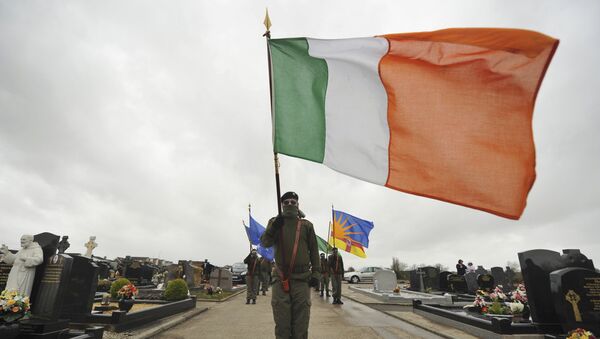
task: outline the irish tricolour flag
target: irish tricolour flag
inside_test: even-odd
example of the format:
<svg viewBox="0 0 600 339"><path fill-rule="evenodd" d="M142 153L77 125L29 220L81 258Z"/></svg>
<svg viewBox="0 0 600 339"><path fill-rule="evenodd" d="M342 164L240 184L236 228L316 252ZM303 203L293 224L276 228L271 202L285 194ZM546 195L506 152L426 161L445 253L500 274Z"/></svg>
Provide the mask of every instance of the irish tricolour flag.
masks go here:
<svg viewBox="0 0 600 339"><path fill-rule="evenodd" d="M305 38L269 39L272 84L274 141L274 152L318 162L347 175L402 191L479 209L509 218L518 219L525 208L526 198L535 178L535 154L531 122L536 95L547 67L558 44L557 40L536 32L512 29L449 29L433 32L398 34L367 38L328 40Z"/></svg>

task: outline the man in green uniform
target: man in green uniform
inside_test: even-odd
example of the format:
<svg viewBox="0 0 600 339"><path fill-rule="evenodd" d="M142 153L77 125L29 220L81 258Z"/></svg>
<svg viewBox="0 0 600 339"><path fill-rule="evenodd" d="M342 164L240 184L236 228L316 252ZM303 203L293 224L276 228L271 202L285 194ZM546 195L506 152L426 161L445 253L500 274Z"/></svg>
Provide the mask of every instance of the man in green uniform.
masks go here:
<svg viewBox="0 0 600 339"><path fill-rule="evenodd" d="M271 263L271 261L263 256L264 257L261 257L259 262L260 264L260 290L262 291L262 295L266 295L270 282L270 276L272 268Z"/></svg>
<svg viewBox="0 0 600 339"><path fill-rule="evenodd" d="M252 249L249 255L244 259L244 263L247 264L246 282L247 286L247 300L246 304L250 304L251 301L254 305L256 302L256 296L258 291L259 273L260 269L259 260L256 250Z"/></svg>
<svg viewBox="0 0 600 339"><path fill-rule="evenodd" d="M319 282L319 272L320 264L316 237L312 223L299 217L298 195L293 192L287 192L281 198L283 209L282 214L270 219L266 230L261 237L261 246L266 247L274 246L275 259L274 282L272 290L272 307L275 324L275 338L308 338L308 331L311 301L310 288L316 286Z"/></svg>
<svg viewBox="0 0 600 339"><path fill-rule="evenodd" d="M321 279L320 284L320 296L322 297L324 294L324 289L326 292L326 297L330 297L329 282L329 268L327 264L327 258L326 258L324 253L321 253L320 256Z"/></svg>
<svg viewBox="0 0 600 339"><path fill-rule="evenodd" d="M344 269L343 260L341 256L338 252L338 249L334 247L331 254L328 259L329 270L331 277L333 297L333 301L332 304L344 304L341 300L341 284L343 279Z"/></svg>

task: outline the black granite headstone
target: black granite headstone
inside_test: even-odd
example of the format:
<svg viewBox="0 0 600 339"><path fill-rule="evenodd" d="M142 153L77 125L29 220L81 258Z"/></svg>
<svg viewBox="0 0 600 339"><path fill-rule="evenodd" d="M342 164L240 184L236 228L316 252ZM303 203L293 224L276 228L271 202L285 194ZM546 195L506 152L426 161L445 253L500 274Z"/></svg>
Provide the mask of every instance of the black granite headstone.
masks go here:
<svg viewBox="0 0 600 339"><path fill-rule="evenodd" d="M125 273L124 277L128 279L129 281L135 285L139 285L141 281L141 263L135 260L126 263L125 269Z"/></svg>
<svg viewBox="0 0 600 339"><path fill-rule="evenodd" d="M427 267L422 267L421 270L425 273L423 276L424 288L426 289L439 290L439 276L440 272L438 268L430 266L425 266Z"/></svg>
<svg viewBox="0 0 600 339"><path fill-rule="evenodd" d="M491 274L494 278L495 284L496 286L501 285L502 285L503 291L506 292L510 290L510 286L508 286L508 282L506 276L506 275L502 267L493 267L491 269L490 268Z"/></svg>
<svg viewBox="0 0 600 339"><path fill-rule="evenodd" d="M157 271L157 269L153 266L145 264L142 264L139 271L140 277L140 284L145 285L151 284L152 282L152 278Z"/></svg>
<svg viewBox="0 0 600 339"><path fill-rule="evenodd" d="M550 287L550 273L557 270L568 267L579 267L594 270L593 262L581 254L579 250L563 250L563 255L555 251L540 249L518 253L519 260L527 294L529 306L531 313L531 318L534 323L543 329L547 326L555 327L559 322L559 320L555 310Z"/></svg>
<svg viewBox="0 0 600 339"><path fill-rule="evenodd" d="M439 281L440 291L449 291L448 282L448 276L453 273L448 271L444 271L440 273L439 277Z"/></svg>
<svg viewBox="0 0 600 339"><path fill-rule="evenodd" d="M60 237L51 233L45 232L35 235L34 236L34 242L37 242L42 249L43 254L44 262L36 267L36 271L32 288L31 297L30 299L33 306L37 302L36 298L41 281L44 275L44 271L49 258L57 253L57 248L59 241Z"/></svg>
<svg viewBox="0 0 600 339"><path fill-rule="evenodd" d="M565 332L578 328L583 328L596 334L600 333L600 273L584 268L566 268L555 271L550 274L551 290L554 302L555 309L562 327Z"/></svg>
<svg viewBox="0 0 600 339"><path fill-rule="evenodd" d="M464 276L456 274L450 274L452 275L448 275L448 283L450 291L457 293L468 293L468 289L465 278Z"/></svg>
<svg viewBox="0 0 600 339"><path fill-rule="evenodd" d="M0 262L0 291L4 290L6 286L8 278L8 276L12 267L12 265L7 264L3 262Z"/></svg>
<svg viewBox="0 0 600 339"><path fill-rule="evenodd" d="M80 319L90 314L92 309L93 303L98 281L98 266L89 258L82 256L74 256L68 286L64 294L61 318Z"/></svg>
<svg viewBox="0 0 600 339"><path fill-rule="evenodd" d="M48 258L47 262L43 264L44 266L44 273L40 281L36 294L34 294L36 302L32 304L32 315L38 318L53 320L58 319L62 308L65 292L68 285L73 260L70 256L63 254L56 254Z"/></svg>
<svg viewBox="0 0 600 339"><path fill-rule="evenodd" d="M488 291L494 289L495 285L495 281L494 277L490 274L481 274L477 276L477 283L480 289ZM509 292L505 290L504 292Z"/></svg>
<svg viewBox="0 0 600 339"><path fill-rule="evenodd" d="M417 270L413 270L409 271L409 277L410 285L409 290L415 291L419 291L420 289L420 278L418 274L417 275Z"/></svg>
<svg viewBox="0 0 600 339"><path fill-rule="evenodd" d="M464 277L467 287L468 293L471 294L475 294L475 293L479 288L479 286L477 282L477 274L474 272L469 272L464 275Z"/></svg>
<svg viewBox="0 0 600 339"><path fill-rule="evenodd" d="M475 273L479 275L484 274L488 274L489 272L485 269L484 269L482 265L478 265L476 271L475 269Z"/></svg>

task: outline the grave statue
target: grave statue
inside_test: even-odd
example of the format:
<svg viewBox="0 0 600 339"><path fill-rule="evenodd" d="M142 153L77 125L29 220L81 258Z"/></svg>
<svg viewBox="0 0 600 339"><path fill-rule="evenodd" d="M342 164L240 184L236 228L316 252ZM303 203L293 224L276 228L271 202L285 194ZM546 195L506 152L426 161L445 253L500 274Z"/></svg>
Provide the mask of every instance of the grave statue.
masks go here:
<svg viewBox="0 0 600 339"><path fill-rule="evenodd" d="M42 249L38 243L33 241L33 235L23 235L20 240L22 249L15 254L11 253L4 243L0 249L0 259L6 263L12 266L7 281L5 290L17 290L21 295L30 296L37 266L43 262L43 253Z"/></svg>
<svg viewBox="0 0 600 339"><path fill-rule="evenodd" d="M83 245L87 248L85 255L83 256L90 258L92 257L92 250L96 248L98 244L95 242L96 236L90 236L90 238L88 242Z"/></svg>
<svg viewBox="0 0 600 339"><path fill-rule="evenodd" d="M58 252L59 254L63 254L70 246L70 244L68 241L68 236L63 236L61 240L58 244Z"/></svg>

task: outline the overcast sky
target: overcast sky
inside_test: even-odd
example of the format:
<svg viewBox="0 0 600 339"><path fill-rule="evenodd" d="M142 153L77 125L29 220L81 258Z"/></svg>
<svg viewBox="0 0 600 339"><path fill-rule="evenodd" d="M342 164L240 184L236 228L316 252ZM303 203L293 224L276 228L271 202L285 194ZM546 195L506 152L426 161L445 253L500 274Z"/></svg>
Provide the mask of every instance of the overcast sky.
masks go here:
<svg viewBox="0 0 600 339"><path fill-rule="evenodd" d="M206 258L220 266L243 260L249 248L241 220L248 220L248 203L252 204L252 216L263 224L277 212L272 153L267 61L263 22L265 7L269 6L273 37L347 38L458 27L505 27L530 29L561 39L538 96L533 121L537 155L537 177L521 220L515 221L472 209L398 192L339 174L322 165L281 155L281 191L294 190L299 194L301 207L321 237L326 236L332 206L375 223L366 260L345 254L346 266L390 265L393 256L408 264L441 264L453 267L458 257L488 268L516 260L519 251L540 248L555 250L579 248L600 266L600 116L600 73L599 69L600 1L329 1L0 1L0 241L17 250L21 234L48 232L69 236L72 252L82 252L90 235L96 235L98 246L93 254L111 258L124 255L201 260Z"/></svg>

